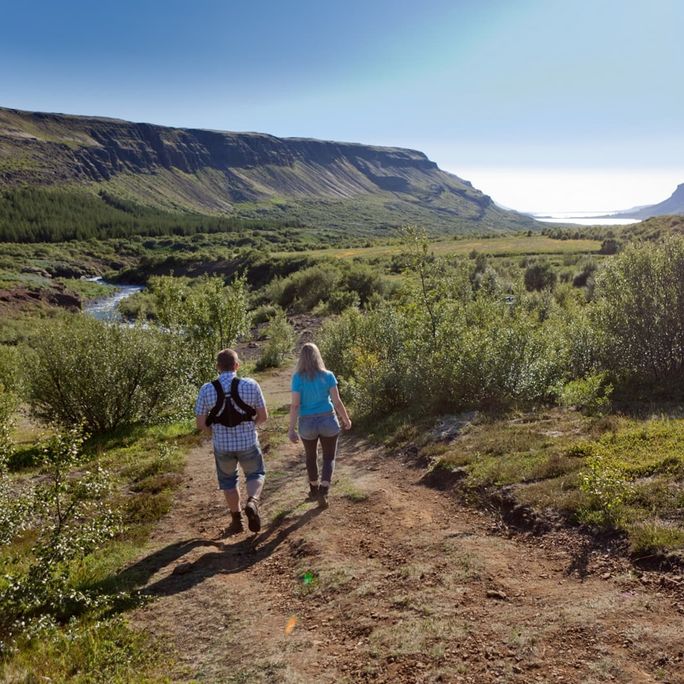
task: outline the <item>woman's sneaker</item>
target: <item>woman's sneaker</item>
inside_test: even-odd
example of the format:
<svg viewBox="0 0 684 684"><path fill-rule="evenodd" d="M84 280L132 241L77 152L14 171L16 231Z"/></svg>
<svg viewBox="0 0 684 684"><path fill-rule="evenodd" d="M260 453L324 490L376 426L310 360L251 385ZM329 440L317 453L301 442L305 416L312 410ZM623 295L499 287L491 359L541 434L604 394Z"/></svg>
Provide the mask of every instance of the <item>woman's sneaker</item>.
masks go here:
<svg viewBox="0 0 684 684"><path fill-rule="evenodd" d="M320 508L328 508L329 504L328 499L329 486L318 486L318 502Z"/></svg>
<svg viewBox="0 0 684 684"><path fill-rule="evenodd" d="M248 520L248 526L250 530L255 533L260 531L261 527L261 523L257 499L251 496L248 500L244 510Z"/></svg>
<svg viewBox="0 0 684 684"><path fill-rule="evenodd" d="M318 501L319 493L319 485L310 484L310 488L309 493L306 500L313 502Z"/></svg>

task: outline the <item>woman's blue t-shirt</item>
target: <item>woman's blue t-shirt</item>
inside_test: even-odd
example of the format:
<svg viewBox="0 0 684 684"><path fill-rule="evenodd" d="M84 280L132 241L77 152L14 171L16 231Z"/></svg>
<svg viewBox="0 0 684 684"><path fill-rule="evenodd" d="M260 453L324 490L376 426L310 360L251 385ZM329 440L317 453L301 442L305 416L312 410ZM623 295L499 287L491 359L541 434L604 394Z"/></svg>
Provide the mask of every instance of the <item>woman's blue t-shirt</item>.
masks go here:
<svg viewBox="0 0 684 684"><path fill-rule="evenodd" d="M291 390L300 393L301 401L299 412L300 416L328 413L333 411L333 405L330 396L330 389L336 386L337 382L333 372L327 371L320 371L313 379L295 372L292 377Z"/></svg>

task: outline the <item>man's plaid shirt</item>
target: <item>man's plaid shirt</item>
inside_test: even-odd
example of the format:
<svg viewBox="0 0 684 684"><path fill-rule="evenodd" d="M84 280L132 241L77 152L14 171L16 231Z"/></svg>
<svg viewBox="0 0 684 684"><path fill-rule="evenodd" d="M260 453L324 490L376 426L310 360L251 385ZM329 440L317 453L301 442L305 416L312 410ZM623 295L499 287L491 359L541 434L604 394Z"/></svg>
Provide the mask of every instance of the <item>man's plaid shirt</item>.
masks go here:
<svg viewBox="0 0 684 684"><path fill-rule="evenodd" d="M221 453L246 450L258 444L258 440L255 423L251 421L245 421L232 428L218 424L212 424L213 444L215 453ZM250 378L241 378L238 387L239 396L246 403L256 409L265 407L265 401L260 387L256 381ZM206 383L200 389L195 407L195 415L208 415L218 399L216 391L211 383ZM230 396L230 388L232 380L235 376L235 372L224 372L219 375L219 380L227 397Z"/></svg>

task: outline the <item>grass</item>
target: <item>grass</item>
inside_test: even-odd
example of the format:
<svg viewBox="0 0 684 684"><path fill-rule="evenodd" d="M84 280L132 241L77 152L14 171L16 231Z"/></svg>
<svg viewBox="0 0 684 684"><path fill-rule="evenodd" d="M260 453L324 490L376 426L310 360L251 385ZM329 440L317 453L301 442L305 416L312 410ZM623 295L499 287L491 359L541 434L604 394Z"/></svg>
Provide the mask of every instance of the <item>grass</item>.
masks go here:
<svg viewBox="0 0 684 684"><path fill-rule="evenodd" d="M121 512L125 525L125 531L68 567L69 584L75 591L86 591L104 600L60 626L48 619L20 635L15 641L13 651L0 654L0 681L61 681L90 682L167 681L159 666L160 653L147 636L126 623L120 613L139 602L135 592L138 578L121 570L139 555L153 526L170 508L175 490L180 483L185 451L198 442L191 421L163 425L128 428L87 442L84 453L109 470L115 486L109 503L112 508ZM31 532L0 551L0 571L16 573L27 567L32 555ZM35 460L15 475L18 483L30 483L35 477Z"/></svg>
<svg viewBox="0 0 684 684"><path fill-rule="evenodd" d="M121 617L104 621L84 621L62 628L51 626L41 631L37 638L20 642L16 653L9 662L0 665L0 678L7 682L72 682L76 684L127 682L168 682L166 676L156 674L158 655L154 646L145 634L131 628Z"/></svg>
<svg viewBox="0 0 684 684"><path fill-rule="evenodd" d="M541 235L517 235L515 236L484 238L466 238L455 240L439 240L431 243L431 250L435 256L454 255L467 255L474 251L496 256L511 256L545 254L597 253L601 245L601 241L589 239L567 240L557 240ZM332 257L344 259L390 257L401 253L404 248L399 244L387 244L364 247L309 250L306 255L313 257ZM276 253L276 256L294 256L293 252Z"/></svg>
<svg viewBox="0 0 684 684"><path fill-rule="evenodd" d="M626 535L633 553L641 555L672 551L684 553L684 527L681 520L684 507L684 418L654 417L645 419L620 416L590 418L572 411L555 409L511 417L487 419L481 416L449 444L434 443L426 431L404 430L402 439L386 441L396 447L411 441L419 447L419 455L443 471L461 470L465 477L461 481L465 492L497 491L505 487L517 502L540 511L550 508L571 522L585 521L601 527L614 528Z"/></svg>

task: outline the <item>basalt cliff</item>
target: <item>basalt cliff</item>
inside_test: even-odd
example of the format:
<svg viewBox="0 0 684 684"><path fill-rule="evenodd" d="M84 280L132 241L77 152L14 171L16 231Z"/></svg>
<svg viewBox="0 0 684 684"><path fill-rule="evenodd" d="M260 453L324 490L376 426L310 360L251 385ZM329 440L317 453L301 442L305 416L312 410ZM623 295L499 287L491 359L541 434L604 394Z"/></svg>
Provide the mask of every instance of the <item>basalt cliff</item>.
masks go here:
<svg viewBox="0 0 684 684"><path fill-rule="evenodd" d="M535 228L536 223L527 216L499 208L491 198L457 176L440 169L420 151L300 138L280 138L265 134L175 128L103 118L31 112L0 108L0 191L20 187L89 188L144 205L165 210L241 216L249 218L279 217L306 225L346 228L363 226L368 232L412 222L445 232L502 231Z"/></svg>

